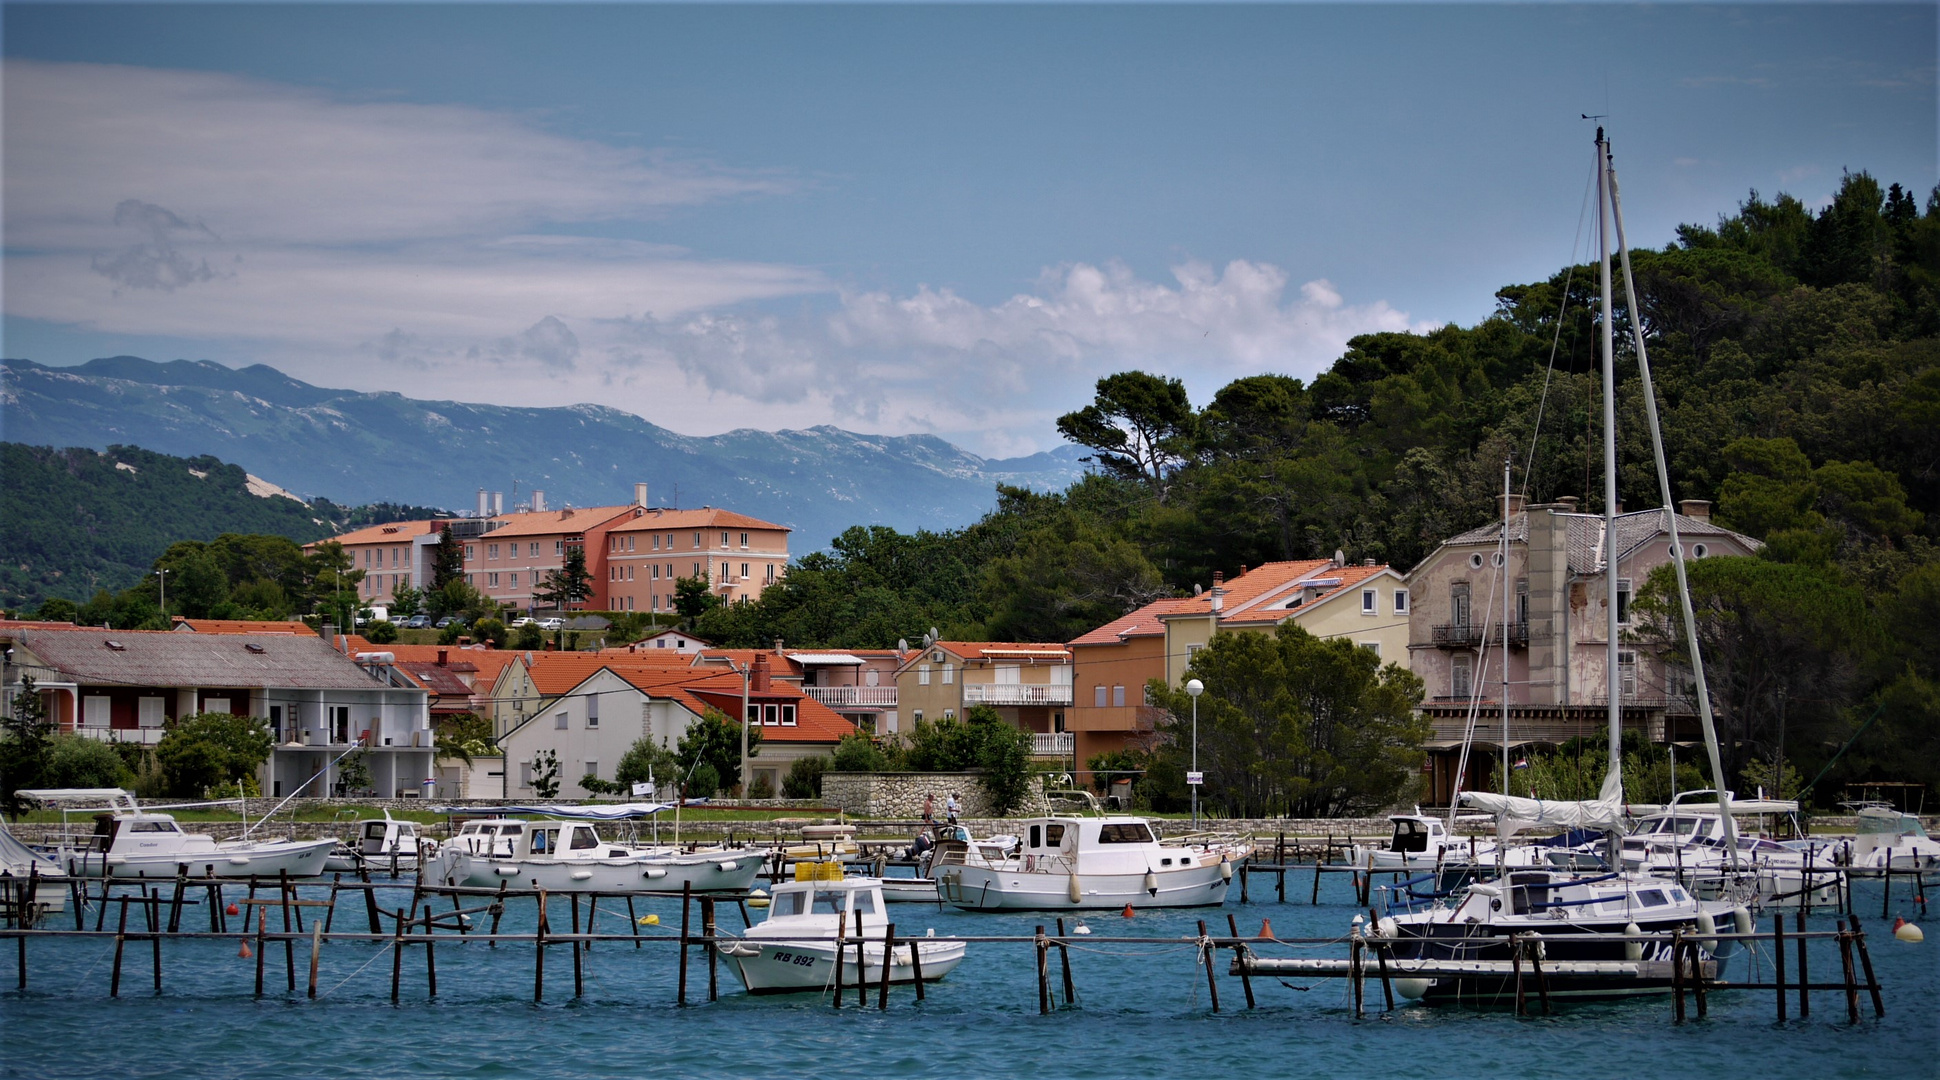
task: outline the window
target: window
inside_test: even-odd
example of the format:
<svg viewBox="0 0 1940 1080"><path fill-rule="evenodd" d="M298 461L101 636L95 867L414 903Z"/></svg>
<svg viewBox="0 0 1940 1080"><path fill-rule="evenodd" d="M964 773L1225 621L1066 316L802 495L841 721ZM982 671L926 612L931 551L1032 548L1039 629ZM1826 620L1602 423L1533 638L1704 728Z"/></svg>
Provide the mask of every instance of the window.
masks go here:
<svg viewBox="0 0 1940 1080"><path fill-rule="evenodd" d="M143 728L157 728L162 726L165 720L165 699L158 696L141 697L138 702L138 725ZM280 720L272 720L272 729L280 727ZM280 713L280 707L272 707L272 713Z"/></svg>
<svg viewBox="0 0 1940 1080"><path fill-rule="evenodd" d="M1472 674L1472 658L1463 654L1453 657L1450 687L1450 696L1456 698L1469 698L1473 695Z"/></svg>
<svg viewBox="0 0 1940 1080"><path fill-rule="evenodd" d="M722 531L720 545L724 550L730 546L730 533L727 531Z"/></svg>
<svg viewBox="0 0 1940 1080"><path fill-rule="evenodd" d="M944 711L944 719L949 720L954 720L956 717L956 713L955 709L950 709L946 708Z"/></svg>
<svg viewBox="0 0 1940 1080"><path fill-rule="evenodd" d="M595 729L599 727L599 708L600 696L591 694L586 700L587 721L585 726L590 729Z"/></svg>
<svg viewBox="0 0 1940 1080"><path fill-rule="evenodd" d="M746 531L739 533L740 547L746 550L749 546L749 535Z"/></svg>
<svg viewBox="0 0 1940 1080"><path fill-rule="evenodd" d="M1363 641L1356 643L1362 648L1369 649L1378 659L1381 654L1381 647L1379 641Z"/></svg>
<svg viewBox="0 0 1940 1080"><path fill-rule="evenodd" d="M923 719L923 710L918 709L912 711L912 723L920 723Z"/></svg>
<svg viewBox="0 0 1940 1080"><path fill-rule="evenodd" d="M918 681L919 685L929 685L931 681L931 668L929 664L921 664L918 668Z"/></svg>
<svg viewBox="0 0 1940 1080"><path fill-rule="evenodd" d="M272 735L275 740L280 742L283 738L283 727L284 705L270 705L269 710L269 717Z"/></svg>
<svg viewBox="0 0 1940 1080"><path fill-rule="evenodd" d="M721 562L719 571L721 580L726 581L730 580L729 575L729 564L725 562Z"/></svg>
<svg viewBox="0 0 1940 1080"><path fill-rule="evenodd" d="M1621 695L1626 698L1635 696L1637 692L1637 658L1635 652L1623 651L1618 653L1619 679Z"/></svg>
<svg viewBox="0 0 1940 1080"><path fill-rule="evenodd" d="M529 762L522 762L520 765L520 788L530 788L532 785L533 763Z"/></svg>
<svg viewBox="0 0 1940 1080"><path fill-rule="evenodd" d="M591 830L576 830L573 844L574 848L583 847L591 847L595 845L590 834ZM589 760L584 763L585 767L584 775L590 777L597 778L599 774L599 762L595 760ZM581 843L582 836L589 842Z"/></svg>
<svg viewBox="0 0 1940 1080"><path fill-rule="evenodd" d="M514 571L509 573L509 587L515 589L519 587L520 581L518 572Z"/></svg>
<svg viewBox="0 0 1940 1080"><path fill-rule="evenodd" d="M468 544L464 546L464 558L468 561L472 561L476 559L476 545L472 544Z"/></svg>
<svg viewBox="0 0 1940 1080"><path fill-rule="evenodd" d="M659 564L654 564L651 568L651 580L659 580L661 576Z"/></svg>
<svg viewBox="0 0 1940 1080"><path fill-rule="evenodd" d="M1527 578L1518 580L1516 585L1515 606L1515 623L1526 626L1528 622L1529 598L1529 583Z"/></svg>
<svg viewBox="0 0 1940 1080"><path fill-rule="evenodd" d="M1102 708L1107 706L1107 687L1103 684L1097 684L1094 688L1094 707Z"/></svg>
<svg viewBox="0 0 1940 1080"><path fill-rule="evenodd" d="M488 588L496 589L500 587L500 572L491 572L487 574L488 584Z"/></svg>
<svg viewBox="0 0 1940 1080"><path fill-rule="evenodd" d="M697 549L702 546L702 533L696 530L693 534L693 547Z"/></svg>
<svg viewBox="0 0 1940 1080"><path fill-rule="evenodd" d="M660 546L660 538L658 534L653 534L651 545L652 550L659 550Z"/></svg>
<svg viewBox="0 0 1940 1080"><path fill-rule="evenodd" d="M740 564L740 573L743 580L745 580L750 576L749 571L750 564L745 562Z"/></svg>
<svg viewBox="0 0 1940 1080"><path fill-rule="evenodd" d="M535 541L528 544L528 553L530 557L537 557L540 553L540 543Z"/></svg>
<svg viewBox="0 0 1940 1080"><path fill-rule="evenodd" d="M697 561L692 564L692 576L700 579L703 575L702 563Z"/></svg>
<svg viewBox="0 0 1940 1080"><path fill-rule="evenodd" d="M1619 624L1627 626L1630 622L1630 614L1629 610L1632 593L1632 583L1630 579L1617 579L1617 620Z"/></svg>
<svg viewBox="0 0 1940 1080"><path fill-rule="evenodd" d="M1451 591L1451 625L1466 627L1470 624L1470 586L1465 582L1453 584Z"/></svg>
<svg viewBox="0 0 1940 1080"><path fill-rule="evenodd" d="M767 583L772 583L775 579L775 564L770 563L765 566L765 579Z"/></svg>
<svg viewBox="0 0 1940 1080"><path fill-rule="evenodd" d="M1468 564L1471 569L1480 569L1483 565L1483 556L1479 553L1472 553L1469 557Z"/></svg>
<svg viewBox="0 0 1940 1080"><path fill-rule="evenodd" d="M1393 593L1393 613L1398 614L1406 614L1408 610L1408 591L1404 589L1395 589Z"/></svg>
<svg viewBox="0 0 1940 1080"><path fill-rule="evenodd" d="M110 725L111 700L108 696L89 696L83 699L83 726L105 728Z"/></svg>
<svg viewBox="0 0 1940 1080"><path fill-rule="evenodd" d="M1362 613L1372 615L1377 613L1378 607L1378 594L1376 589L1364 589L1361 594L1361 607Z"/></svg>
<svg viewBox="0 0 1940 1080"><path fill-rule="evenodd" d="M954 683L954 674L955 670L954 665L946 663L942 666L941 677L942 684L948 685Z"/></svg>
<svg viewBox="0 0 1940 1080"><path fill-rule="evenodd" d="M227 697L204 697L203 702L203 711L209 713L227 714L231 713L232 706L231 699Z"/></svg>
<svg viewBox="0 0 1940 1080"><path fill-rule="evenodd" d="M1123 707L1125 704L1125 687L1122 685L1114 685L1112 688L1112 703L1114 707Z"/></svg>
<svg viewBox="0 0 1940 1080"><path fill-rule="evenodd" d="M555 540L554 555L564 555L564 540Z"/></svg>
<svg viewBox="0 0 1940 1080"><path fill-rule="evenodd" d="M500 545L496 543L487 544L487 559L496 561L499 557L499 551Z"/></svg>
<svg viewBox="0 0 1940 1080"><path fill-rule="evenodd" d="M473 574L466 574L464 577L465 583L468 585L476 586L475 575Z"/></svg>
<svg viewBox="0 0 1940 1080"><path fill-rule="evenodd" d="M1154 842L1153 836L1145 823L1121 823L1101 824L1099 838L1099 842L1105 844L1132 843L1147 843Z"/></svg>
<svg viewBox="0 0 1940 1080"><path fill-rule="evenodd" d="M555 730L566 730L568 727L568 714L564 710L555 714Z"/></svg>

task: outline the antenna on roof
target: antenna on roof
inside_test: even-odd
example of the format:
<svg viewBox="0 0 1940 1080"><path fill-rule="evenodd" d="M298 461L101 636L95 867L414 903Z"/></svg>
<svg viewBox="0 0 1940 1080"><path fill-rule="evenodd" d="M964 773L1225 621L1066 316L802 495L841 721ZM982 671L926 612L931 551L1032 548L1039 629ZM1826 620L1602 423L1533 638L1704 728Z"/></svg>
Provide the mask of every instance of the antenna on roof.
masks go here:
<svg viewBox="0 0 1940 1080"><path fill-rule="evenodd" d="M1336 549L1333 558L1333 562L1336 567L1345 567L1345 552L1341 549Z"/></svg>
<svg viewBox="0 0 1940 1080"><path fill-rule="evenodd" d="M899 638L897 642L897 651L901 653L909 651L907 640L903 638ZM9 653L12 651L9 649Z"/></svg>

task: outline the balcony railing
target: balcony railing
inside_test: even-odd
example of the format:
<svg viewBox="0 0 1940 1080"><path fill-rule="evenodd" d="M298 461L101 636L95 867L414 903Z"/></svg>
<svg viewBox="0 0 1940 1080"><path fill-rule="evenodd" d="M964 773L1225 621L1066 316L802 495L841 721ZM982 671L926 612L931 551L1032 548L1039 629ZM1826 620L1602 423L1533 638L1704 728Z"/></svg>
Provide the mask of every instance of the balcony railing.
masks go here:
<svg viewBox="0 0 1940 1080"><path fill-rule="evenodd" d="M1070 706L1073 701L1073 688L1067 684L996 684L971 683L963 685L963 699L966 705L983 704L998 706Z"/></svg>
<svg viewBox="0 0 1940 1080"><path fill-rule="evenodd" d="M1069 757L1075 750L1075 736L1069 732L1058 733L1033 733L1033 755L1039 757Z"/></svg>
<svg viewBox="0 0 1940 1080"><path fill-rule="evenodd" d="M810 697L834 709L894 707L898 704L898 688L892 685L871 687L865 686L807 686L802 689Z"/></svg>
<svg viewBox="0 0 1940 1080"><path fill-rule="evenodd" d="M74 732L84 737L111 743L124 743L151 746L157 744L165 733L162 727L116 728L83 724L74 728Z"/></svg>
<svg viewBox="0 0 1940 1080"><path fill-rule="evenodd" d="M1493 625L1471 624L1458 624L1433 626L1431 630L1433 646L1445 648L1474 648L1486 644L1499 647L1503 639L1503 624L1498 623ZM1507 624L1509 644L1514 647L1527 647L1529 640L1529 627L1526 621Z"/></svg>

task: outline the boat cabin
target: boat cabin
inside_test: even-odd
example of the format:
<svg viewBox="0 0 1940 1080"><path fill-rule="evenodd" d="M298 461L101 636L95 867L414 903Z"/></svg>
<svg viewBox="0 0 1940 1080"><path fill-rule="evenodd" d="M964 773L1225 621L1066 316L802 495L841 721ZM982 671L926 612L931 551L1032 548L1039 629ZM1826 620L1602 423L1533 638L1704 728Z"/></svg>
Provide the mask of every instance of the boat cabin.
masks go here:
<svg viewBox="0 0 1940 1080"><path fill-rule="evenodd" d="M1422 854L1432 851L1439 851L1447 846L1447 834L1443 823L1437 819L1416 815L1392 815L1393 831L1388 851L1399 854Z"/></svg>
<svg viewBox="0 0 1940 1080"><path fill-rule="evenodd" d="M384 819L369 819L360 823L359 851L367 858L388 857L394 853L416 855L420 850L420 836L418 823L410 821L399 821L391 818L387 815Z"/></svg>
<svg viewBox="0 0 1940 1080"><path fill-rule="evenodd" d="M774 887L763 927L823 927L833 930L845 915L850 934L873 925L878 935L888 917L879 879L865 878L818 877L813 879L782 883Z"/></svg>
<svg viewBox="0 0 1940 1080"><path fill-rule="evenodd" d="M99 853L158 853L183 849L190 835L186 834L172 816L164 814L112 812L95 814L95 827L86 850Z"/></svg>

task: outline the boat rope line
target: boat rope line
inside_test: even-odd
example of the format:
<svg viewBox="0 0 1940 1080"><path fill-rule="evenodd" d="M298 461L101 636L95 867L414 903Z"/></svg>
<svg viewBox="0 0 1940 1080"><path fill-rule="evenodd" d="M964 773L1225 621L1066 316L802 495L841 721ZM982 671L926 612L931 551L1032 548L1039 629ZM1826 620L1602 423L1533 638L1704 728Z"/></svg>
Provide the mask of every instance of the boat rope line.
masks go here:
<svg viewBox="0 0 1940 1080"><path fill-rule="evenodd" d="M111 947L94 961L81 975L72 989L78 991L91 973L98 968L102 960L111 955L113 951Z"/></svg>
<svg viewBox="0 0 1940 1080"><path fill-rule="evenodd" d="M318 994L319 998L329 997L337 990L359 975L373 963L387 954L395 946L394 942L387 941L363 964L329 989Z"/></svg>
<svg viewBox="0 0 1940 1080"><path fill-rule="evenodd" d="M1569 295L1581 242L1597 171L1594 167L1586 183L1562 293L1543 388L1531 433L1522 489L1522 494L1527 498L1534 460L1558 351Z"/></svg>

